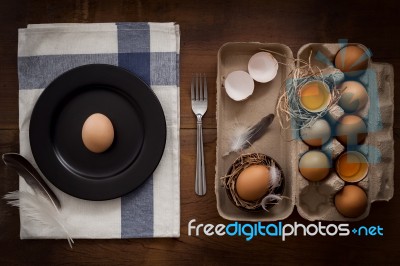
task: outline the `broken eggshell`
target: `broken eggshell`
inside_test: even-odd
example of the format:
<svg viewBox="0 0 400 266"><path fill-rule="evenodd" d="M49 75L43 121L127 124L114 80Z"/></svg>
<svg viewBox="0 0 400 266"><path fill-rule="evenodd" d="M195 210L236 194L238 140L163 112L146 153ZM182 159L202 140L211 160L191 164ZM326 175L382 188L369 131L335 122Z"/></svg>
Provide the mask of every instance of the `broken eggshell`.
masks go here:
<svg viewBox="0 0 400 266"><path fill-rule="evenodd" d="M248 73L244 71L240 70L236 71L234 71L230 73L229 73L224 82L224 86L226 92L230 98L236 101L242 101L248 98L253 93L254 89L254 81Z"/></svg>
<svg viewBox="0 0 400 266"><path fill-rule="evenodd" d="M270 53L266 52L258 52L251 57L248 63L248 70L251 77L256 81L261 83L265 83L270 81L274 79L277 73L279 66L277 60Z"/></svg>
<svg viewBox="0 0 400 266"><path fill-rule="evenodd" d="M329 86L325 82L318 80L311 80L302 85L299 91L300 97L300 104L302 108L309 112L314 113L319 113L327 108L331 100L331 96Z"/></svg>
<svg viewBox="0 0 400 266"><path fill-rule="evenodd" d="M356 183L360 181L366 177L368 173L368 161L365 156L361 153L356 151L347 151L339 156L336 162L336 171L341 179L347 182L352 183Z"/></svg>

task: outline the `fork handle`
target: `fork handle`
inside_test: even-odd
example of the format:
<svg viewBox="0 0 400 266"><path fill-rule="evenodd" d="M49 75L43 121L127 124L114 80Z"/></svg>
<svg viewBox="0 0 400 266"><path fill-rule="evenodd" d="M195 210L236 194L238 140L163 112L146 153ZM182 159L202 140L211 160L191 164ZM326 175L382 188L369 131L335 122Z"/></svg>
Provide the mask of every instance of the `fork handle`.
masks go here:
<svg viewBox="0 0 400 266"><path fill-rule="evenodd" d="M206 180L205 173L204 158L203 143L202 122L202 117L201 115L197 115L197 147L196 168L195 190L195 191L197 195L202 196L206 194Z"/></svg>

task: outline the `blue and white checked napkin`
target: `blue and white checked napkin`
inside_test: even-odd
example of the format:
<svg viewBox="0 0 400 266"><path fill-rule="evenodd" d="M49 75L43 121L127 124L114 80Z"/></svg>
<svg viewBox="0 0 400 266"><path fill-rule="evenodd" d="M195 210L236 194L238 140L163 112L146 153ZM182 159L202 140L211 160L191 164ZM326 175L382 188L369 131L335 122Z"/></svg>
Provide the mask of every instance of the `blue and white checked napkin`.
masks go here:
<svg viewBox="0 0 400 266"><path fill-rule="evenodd" d="M19 30L18 57L19 99L20 153L35 165L29 142L29 123L32 110L39 96L50 82L65 71L86 64L98 63L115 65L128 69L138 76L151 87L161 102L166 117L167 129L167 138L165 150L161 161L154 173L143 185L130 194L114 200L95 202L78 199L62 192L50 184L62 203L61 214L72 238L127 238L150 237L180 237L180 197L179 114L179 47L180 39L179 26L173 23L99 23L97 24L50 24L30 25L26 28ZM31 220L21 210L20 215L21 226L20 239L39 238L62 238L64 234L53 228L48 228ZM21 191L30 191L27 185L21 177L19 187Z"/></svg>

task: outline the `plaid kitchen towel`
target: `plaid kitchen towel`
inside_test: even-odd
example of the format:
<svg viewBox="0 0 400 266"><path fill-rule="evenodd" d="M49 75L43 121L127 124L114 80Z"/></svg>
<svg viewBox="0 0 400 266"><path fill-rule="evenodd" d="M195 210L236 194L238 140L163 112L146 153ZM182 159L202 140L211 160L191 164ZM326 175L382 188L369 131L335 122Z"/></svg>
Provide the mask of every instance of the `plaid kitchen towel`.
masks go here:
<svg viewBox="0 0 400 266"><path fill-rule="evenodd" d="M99 23L97 24L50 24L30 25L26 28L19 30L18 57L19 99L20 153L36 166L31 151L29 140L29 125L31 113L37 99L50 82L63 73L78 66L96 63L116 65L129 70L138 76L151 87L159 99L165 114L167 127L167 140L162 160L153 174L146 182L132 193L117 199L99 202L82 200L66 194L49 184L62 203L61 214L72 238L127 238L150 237L179 237L180 230L179 125L179 43L180 39L179 26L173 23ZM63 238L63 233L53 228L49 228L29 219L24 212L20 211L21 229L20 234L21 239L38 238ZM20 178L20 191L30 190L24 180Z"/></svg>

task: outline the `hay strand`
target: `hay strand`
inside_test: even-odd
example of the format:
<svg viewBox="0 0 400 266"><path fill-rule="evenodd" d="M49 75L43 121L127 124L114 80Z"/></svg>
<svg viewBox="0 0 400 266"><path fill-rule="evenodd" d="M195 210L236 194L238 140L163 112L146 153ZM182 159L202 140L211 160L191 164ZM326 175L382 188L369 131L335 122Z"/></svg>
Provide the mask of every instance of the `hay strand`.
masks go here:
<svg viewBox="0 0 400 266"><path fill-rule="evenodd" d="M280 124L281 128L285 130L291 128L291 121L296 124L295 130L299 130L304 127L308 127L318 119L327 114L337 103L340 98L340 92L334 88L344 80L344 75L340 70L330 66L322 69L319 67L311 63L312 55L313 50L311 50L307 61L286 56L282 54L266 49L260 49L262 50L277 55L291 62L287 64L279 61L279 63L289 68L289 73L279 89L283 91L278 100L276 107L276 114ZM306 83L312 81L320 81L326 84L329 88L331 95L330 101L326 109L319 112L311 112L303 108L300 104L300 90Z"/></svg>

